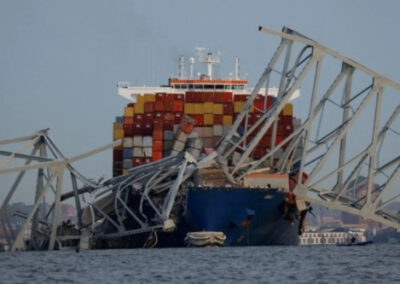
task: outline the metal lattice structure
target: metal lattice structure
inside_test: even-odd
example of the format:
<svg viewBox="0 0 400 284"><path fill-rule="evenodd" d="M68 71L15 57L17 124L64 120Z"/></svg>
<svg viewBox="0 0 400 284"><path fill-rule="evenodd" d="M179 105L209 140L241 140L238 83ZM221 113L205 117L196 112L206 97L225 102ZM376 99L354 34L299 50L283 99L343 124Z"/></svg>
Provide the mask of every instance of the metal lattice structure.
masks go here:
<svg viewBox="0 0 400 284"><path fill-rule="evenodd" d="M267 168L277 173L288 173L293 183L297 198L354 214L400 229L400 212L396 205L400 198L399 182L400 168L400 157L397 148L400 135L395 129L400 109L400 85L324 46L292 30L285 28L280 33L260 26L261 31L281 37L281 42L242 110L216 150L210 154L196 159L186 149L174 156L130 169L128 174L98 182L86 178L73 167L73 163L110 148L121 145L122 140L68 159L60 151L44 130L25 137L0 141L0 146L25 143L15 151L0 151L5 158L0 163L0 175L18 173L0 208L0 223L5 230L11 250L54 248L65 240L82 239L86 232L94 233L100 221L108 224L111 231L95 232L101 239L111 239L146 233L151 235L161 230L166 231L174 229L173 215L179 199L184 197L185 189L196 170L211 164L220 166L231 184L241 184L246 174ZM13 196L27 171L37 171L33 209L24 216L24 222L16 234L8 221L9 217L7 211ZM261 114L258 120L250 126L248 120L254 100L264 86L266 91L271 84L277 84L279 89L276 101L270 108ZM290 102L305 115L303 122L298 123L290 135L278 142L278 122L283 108ZM74 197L79 235L59 234L61 202ZM252 154L267 131L272 131L270 150L265 156L257 160L252 159ZM54 201L50 208L39 214L40 207L46 195L52 192ZM63 193L63 176L70 174L72 190ZM139 196L139 204L134 208L128 205L129 194ZM292 100L294 94L300 88L304 104L296 107L298 99ZM383 107L389 89L395 94L388 107ZM31 237L28 245L24 241L23 236L30 224ZM324 72L325 62L330 60L336 67ZM25 165L6 167L15 160L23 160ZM367 112L371 125L366 127L362 112ZM359 136L359 130L366 130L370 136ZM32 148L30 155L24 153ZM358 73L362 75L361 79L357 80Z"/></svg>
<svg viewBox="0 0 400 284"><path fill-rule="evenodd" d="M358 215L400 229L400 211L390 209L400 198L400 192L398 180L400 173L400 158L397 146L400 134L392 127L400 112L399 96L400 85L362 65L288 28L284 28L281 33L261 26L259 31L281 37L281 42L229 133L219 148L219 162L232 182L240 182L244 175L250 172L269 165L277 172L287 172L295 176L296 186L294 190L298 197L310 202L317 203L333 209L337 209ZM276 145L277 123L281 112L297 89L302 89L302 97L308 99L305 109L308 113L303 122L296 128L292 134ZM270 79L274 73L278 73L279 90L276 103L252 126L248 126L247 121L254 100L262 86L271 84ZM270 151L262 158L256 161L249 158L259 142L269 128L273 129ZM334 113L326 110L328 104L334 104L341 119L324 134L321 128L321 121L333 119ZM337 75L332 72L323 82L328 83L325 90L321 86L321 75L325 70L323 65L327 58L339 66ZM369 142L364 148L354 147L349 151L350 142L360 143L360 138L351 133L366 128L370 131ZM395 100L389 102L391 107L390 111L382 108L382 101L388 93L388 89L395 93ZM369 107L372 111L372 126L364 127L361 115ZM229 167L227 162L238 149L241 154L234 167ZM384 143L389 131L393 136L391 146ZM353 193L360 185L360 178L365 184L363 192ZM241 137L237 137L238 129L244 125L244 133ZM339 104L331 99L336 92L339 96ZM332 163L336 163L328 172L323 168ZM363 76L359 83L355 77L357 73ZM363 167L366 167L365 177L360 175ZM354 93L354 86L360 87L361 91ZM380 154L386 152L386 159L380 159ZM281 59L281 70L276 66ZM297 45L297 54L293 49ZM339 90L341 83L344 88ZM381 176L379 182L376 176ZM310 135L315 134L315 139ZM330 184L326 183L329 178Z"/></svg>

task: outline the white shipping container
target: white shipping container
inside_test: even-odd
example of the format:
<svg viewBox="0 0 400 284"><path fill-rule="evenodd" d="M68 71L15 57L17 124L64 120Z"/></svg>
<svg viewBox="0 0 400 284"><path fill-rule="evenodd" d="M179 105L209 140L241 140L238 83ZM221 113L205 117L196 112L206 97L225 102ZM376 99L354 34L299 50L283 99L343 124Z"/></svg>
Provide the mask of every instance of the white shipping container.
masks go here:
<svg viewBox="0 0 400 284"><path fill-rule="evenodd" d="M212 137L213 135L213 127L203 127L203 137Z"/></svg>
<svg viewBox="0 0 400 284"><path fill-rule="evenodd" d="M144 157L143 148L141 147L134 147L133 150L133 157Z"/></svg>
<svg viewBox="0 0 400 284"><path fill-rule="evenodd" d="M125 137L123 140L123 147L126 148L132 148L133 146L133 139L130 137Z"/></svg>
<svg viewBox="0 0 400 284"><path fill-rule="evenodd" d="M152 147L153 145L153 140L152 136L144 136L143 139L143 147Z"/></svg>
<svg viewBox="0 0 400 284"><path fill-rule="evenodd" d="M143 150L144 156L147 157L152 157L152 147L144 147Z"/></svg>
<svg viewBox="0 0 400 284"><path fill-rule="evenodd" d="M223 126L223 135L220 136L224 136L227 135L231 127L232 126Z"/></svg>
<svg viewBox="0 0 400 284"><path fill-rule="evenodd" d="M199 137L204 137L203 134L203 127L194 127L193 132L197 133Z"/></svg>
<svg viewBox="0 0 400 284"><path fill-rule="evenodd" d="M178 131L177 135L176 133L176 137L175 139L185 143L187 140L187 136L188 138L187 134L181 131Z"/></svg>
<svg viewBox="0 0 400 284"><path fill-rule="evenodd" d="M173 147L173 150L180 152L182 152L183 151L185 147L185 143L181 141L177 140L176 140Z"/></svg>
<svg viewBox="0 0 400 284"><path fill-rule="evenodd" d="M224 132L224 127L221 125L214 125L213 128L213 136L222 136Z"/></svg>
<svg viewBox="0 0 400 284"><path fill-rule="evenodd" d="M134 136L133 139L133 147L142 147L143 145L143 136Z"/></svg>

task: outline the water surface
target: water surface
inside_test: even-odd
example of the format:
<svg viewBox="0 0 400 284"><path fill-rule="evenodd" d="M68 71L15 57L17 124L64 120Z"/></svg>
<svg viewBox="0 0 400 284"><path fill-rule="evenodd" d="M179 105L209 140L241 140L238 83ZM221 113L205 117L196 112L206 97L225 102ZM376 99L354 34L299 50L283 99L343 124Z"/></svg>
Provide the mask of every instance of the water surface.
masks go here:
<svg viewBox="0 0 400 284"><path fill-rule="evenodd" d="M120 250L101 250L85 251L78 253L72 251L0 253L0 283L146 283L163 282L186 283L227 283L236 282L259 283L333 283L400 283L400 245L374 245L364 247L304 246L206 248L150 249Z"/></svg>

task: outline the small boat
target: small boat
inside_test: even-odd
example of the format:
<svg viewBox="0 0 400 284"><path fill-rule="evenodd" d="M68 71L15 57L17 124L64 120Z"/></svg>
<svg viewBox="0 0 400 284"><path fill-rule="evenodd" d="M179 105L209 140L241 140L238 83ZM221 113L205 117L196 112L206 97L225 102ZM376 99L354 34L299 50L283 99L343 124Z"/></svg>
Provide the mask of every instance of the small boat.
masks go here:
<svg viewBox="0 0 400 284"><path fill-rule="evenodd" d="M337 246L363 246L371 244L373 244L373 241L372 240L368 240L368 241L357 242L343 243L337 244Z"/></svg>

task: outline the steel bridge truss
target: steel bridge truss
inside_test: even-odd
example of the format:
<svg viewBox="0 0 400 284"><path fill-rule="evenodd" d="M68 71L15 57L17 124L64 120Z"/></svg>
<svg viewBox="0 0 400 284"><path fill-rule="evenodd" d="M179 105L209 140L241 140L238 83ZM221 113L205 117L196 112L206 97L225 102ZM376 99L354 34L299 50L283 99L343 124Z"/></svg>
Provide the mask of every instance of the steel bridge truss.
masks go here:
<svg viewBox="0 0 400 284"><path fill-rule="evenodd" d="M384 77L362 65L288 28L279 32L260 26L260 31L280 37L281 42L246 103L218 150L218 161L231 182L240 183L246 174L269 165L276 172L295 174L296 186L294 191L298 197L307 201L361 216L395 228L400 229L400 188L399 177L400 173L399 132L394 129L394 124L400 111L399 97L400 85ZM278 122L285 104L291 101L297 111L296 100L290 100L297 89L303 90L301 97L307 98L308 102L299 107L303 110L308 108L308 113L303 122L299 124L289 136L276 144ZM252 126L248 122L254 100L262 87L271 85L271 76L279 74L276 82L280 85L276 101ZM270 151L257 161L250 158L263 136L272 128L272 135ZM382 102L391 90L396 95L390 102L391 110L382 107ZM340 66L338 73L334 74L329 64L324 70L324 61L330 60ZM321 127L323 121L327 121L334 126L324 135ZM368 112L372 118L371 126L365 126L363 113ZM326 88L321 87L321 75L329 76L323 80L329 83ZM369 137L356 135L363 129L369 132ZM360 148L357 144L361 140L370 142L364 147ZM392 144L384 142L390 132ZM332 99L339 94L339 103ZM355 92L355 86L360 86L361 91ZM336 114L332 109L328 105L336 106ZM334 124L335 118L339 115L340 119ZM234 166L230 166L229 161L234 161ZM383 162L380 156L387 156ZM243 136L238 136L238 132L243 132ZM279 60L281 69L276 66ZM358 79L355 74L361 74Z"/></svg>
<svg viewBox="0 0 400 284"><path fill-rule="evenodd" d="M62 241L71 240L79 240L96 232L98 237L102 239L110 239L145 233L153 234L160 230L169 231L175 229L174 221L170 218L181 186L198 169L206 166L214 160L216 152L198 161L187 152L165 158L161 160L130 169L128 174L103 181L94 181L86 178L74 168L71 164L122 144L122 140L118 140L110 144L71 158L66 158L47 134L48 128L28 136L12 139L0 140L0 145L17 145L25 143L15 151L0 151L0 155L6 156L0 163L0 175L17 173L17 176L1 205L0 212L0 222L7 237L7 241L11 251L20 250L55 249L57 244L58 248L62 247ZM10 203L26 172L37 170L35 198L33 208L28 212L19 212L15 214L24 219L23 226L16 228L10 224L9 208ZM80 232L76 235L59 234L59 228L62 220L61 215L61 203L73 197L77 214L77 221L76 228ZM129 207L127 200L131 192L140 196L140 205L136 208ZM96 226L100 220L108 223L114 228L111 233L98 232ZM53 193L54 200L49 209L42 205L48 192ZM66 186L63 178L67 172L70 177L71 191L62 192ZM6 167L15 160L23 160L25 165ZM23 237L30 231L29 244ZM132 223L134 229L126 227L126 223ZM146 205L152 212L143 210ZM31 154L24 154L31 148Z"/></svg>

